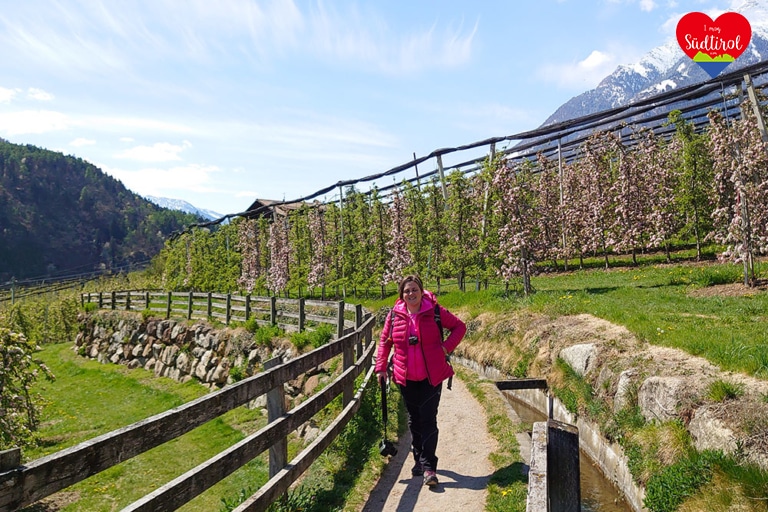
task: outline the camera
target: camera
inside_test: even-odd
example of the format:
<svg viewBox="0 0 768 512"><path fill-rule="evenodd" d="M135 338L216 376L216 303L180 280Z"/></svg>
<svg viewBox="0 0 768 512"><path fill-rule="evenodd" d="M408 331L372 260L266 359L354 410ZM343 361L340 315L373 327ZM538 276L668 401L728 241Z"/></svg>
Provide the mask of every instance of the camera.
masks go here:
<svg viewBox="0 0 768 512"><path fill-rule="evenodd" d="M397 454L397 448L394 443L386 439L382 439L380 443L379 448L380 455L385 456L393 456Z"/></svg>
<svg viewBox="0 0 768 512"><path fill-rule="evenodd" d="M408 337L409 345L414 345L418 344L418 337L414 335L412 335Z"/></svg>

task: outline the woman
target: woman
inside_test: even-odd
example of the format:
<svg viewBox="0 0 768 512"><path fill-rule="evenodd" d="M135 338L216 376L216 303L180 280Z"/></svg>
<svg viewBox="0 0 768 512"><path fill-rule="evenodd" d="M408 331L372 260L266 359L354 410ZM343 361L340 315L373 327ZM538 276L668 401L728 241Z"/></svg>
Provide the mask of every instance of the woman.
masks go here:
<svg viewBox="0 0 768 512"><path fill-rule="evenodd" d="M412 437L412 451L415 463L411 471L414 476L423 476L423 483L431 488L439 484L436 474L438 458L436 452L438 438L437 415L443 381L455 374L446 357L459 345L466 332L466 326L462 321L438 304L434 295L424 289L421 279L415 275L408 275L399 284L398 291L399 297L394 306L391 314L387 315L378 348L375 370L380 382L387 378L388 357L393 346L393 379L400 389L408 412L408 424ZM442 327L451 332L444 342L436 320L438 312Z"/></svg>

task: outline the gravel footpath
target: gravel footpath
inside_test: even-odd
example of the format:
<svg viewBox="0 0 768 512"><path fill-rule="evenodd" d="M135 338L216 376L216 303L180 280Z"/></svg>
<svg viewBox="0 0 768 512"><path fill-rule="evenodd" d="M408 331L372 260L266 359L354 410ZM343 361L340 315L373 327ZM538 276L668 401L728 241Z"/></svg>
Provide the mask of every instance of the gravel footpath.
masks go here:
<svg viewBox="0 0 768 512"><path fill-rule="evenodd" d="M494 470L488 458L490 453L497 449L497 443L487 431L487 419L483 408L471 394L460 379L453 377L453 390L447 390L444 383L438 414L439 439L437 453L439 460L437 472L440 483L434 490L422 485L422 477L412 477L410 472L413 462L410 452L410 433L406 432L399 442L397 455L392 457L381 478L361 510L365 512L407 512L417 510L421 512L443 512L456 511L467 512L484 511L488 479Z"/></svg>

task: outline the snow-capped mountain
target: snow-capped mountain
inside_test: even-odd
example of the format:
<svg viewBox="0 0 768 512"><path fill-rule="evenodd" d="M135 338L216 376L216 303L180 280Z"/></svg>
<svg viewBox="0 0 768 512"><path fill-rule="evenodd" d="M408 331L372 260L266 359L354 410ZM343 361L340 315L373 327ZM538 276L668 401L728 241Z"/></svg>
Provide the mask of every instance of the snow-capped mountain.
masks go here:
<svg viewBox="0 0 768 512"><path fill-rule="evenodd" d="M211 210L197 208L188 202L180 199L167 198L148 195L145 198L155 204L164 208L181 211L199 216L207 220L215 220L224 216Z"/></svg>
<svg viewBox="0 0 768 512"><path fill-rule="evenodd" d="M573 98L559 107L543 124L545 126L617 107L623 106L666 91L700 82L710 80L710 76L697 64L684 54L674 35L667 43L651 50L638 63L619 66L613 73L602 80L597 87ZM752 35L749 47L738 59L726 68L725 73L768 59L768 0L747 0L735 11L745 16L750 23Z"/></svg>

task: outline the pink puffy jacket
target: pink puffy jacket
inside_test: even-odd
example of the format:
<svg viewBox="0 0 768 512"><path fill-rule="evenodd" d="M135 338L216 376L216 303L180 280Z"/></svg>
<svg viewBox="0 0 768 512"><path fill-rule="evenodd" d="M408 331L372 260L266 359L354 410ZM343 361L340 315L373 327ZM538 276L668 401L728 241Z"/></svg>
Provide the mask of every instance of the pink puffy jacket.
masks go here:
<svg viewBox="0 0 768 512"><path fill-rule="evenodd" d="M437 302L433 293L424 290L421 309L418 314L417 329L419 344L423 351L429 381L434 387L455 373L446 360L446 353L450 354L458 345L466 333L466 325L458 318L439 305L441 323L450 333L441 346L441 336L434 318L434 306ZM385 372L390 352L394 345L393 364L393 378L396 384L406 385L406 377L408 346L408 314L404 300L398 299L393 307L394 315L387 315L379 343L374 371L378 373Z"/></svg>

